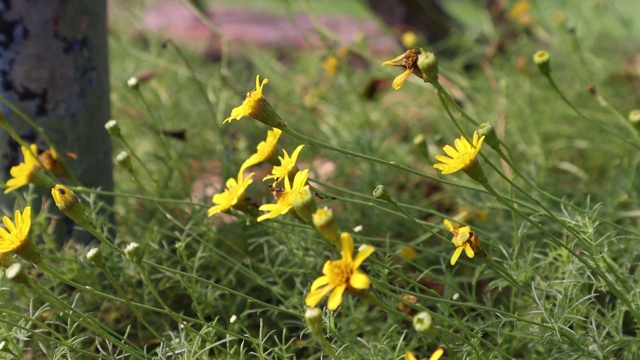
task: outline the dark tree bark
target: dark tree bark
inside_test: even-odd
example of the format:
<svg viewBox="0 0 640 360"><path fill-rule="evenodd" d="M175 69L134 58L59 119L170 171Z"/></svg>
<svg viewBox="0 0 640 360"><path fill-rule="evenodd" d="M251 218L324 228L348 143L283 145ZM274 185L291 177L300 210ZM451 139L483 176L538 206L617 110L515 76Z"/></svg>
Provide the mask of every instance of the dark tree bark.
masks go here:
<svg viewBox="0 0 640 360"><path fill-rule="evenodd" d="M51 140L59 153L73 152L77 154L77 160L67 160L67 165L83 186L113 190L111 140L103 125L110 118L107 41L106 0L0 0L0 93L35 121ZM0 176L4 182L9 176L9 169L22 160L20 148L6 131L0 130ZM21 119L4 104L0 104L0 109L11 126L29 143L36 143L41 150L47 147L41 136L26 122ZM0 205L11 208L15 198L11 193L6 195L0 195Z"/></svg>

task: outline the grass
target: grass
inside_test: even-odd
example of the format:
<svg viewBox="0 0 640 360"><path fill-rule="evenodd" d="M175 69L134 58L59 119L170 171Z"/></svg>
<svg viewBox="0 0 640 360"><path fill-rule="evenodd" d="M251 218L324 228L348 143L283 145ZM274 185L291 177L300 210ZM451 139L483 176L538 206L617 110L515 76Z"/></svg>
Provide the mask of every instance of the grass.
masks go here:
<svg viewBox="0 0 640 360"><path fill-rule="evenodd" d="M638 24L631 20L635 3L591 1L578 9L570 2L537 3L530 11L531 24L512 20L492 21L488 11L471 1L447 9L466 27L442 44L425 50L457 49L454 55L439 56L441 92L413 75L397 92L390 88L391 80L405 69L379 66L399 53L381 56L356 43L349 51L366 60L367 66L356 66L329 40L317 50L292 53L227 44L219 61L208 61L177 43L162 47L163 39L139 26L143 5L124 5L111 24L110 41L113 117L118 121L123 141L114 137L115 154L127 150L132 158L132 172L116 167L115 207L104 210L115 215L115 232L105 225L93 191L74 187L91 221L75 220L102 241L103 264L86 258L93 246L70 243L58 249L49 228L50 209L35 209L30 235L43 259L36 267L16 257L30 279L20 284L4 278L0 303L0 358L317 359L403 359L407 349L426 359L438 346L446 346L449 359L632 359L640 350L638 272L638 170L640 138L625 118L637 105L639 72L630 64L637 52ZM340 251L310 225L288 214L257 223L251 212L231 211L207 217L212 198L255 150L270 128L248 117L222 124L254 86L256 73L269 79L263 95L288 125L277 146L290 152L305 143L296 166L309 170L316 203L331 208L339 229L352 234L356 250L365 243L376 249L359 267L372 280L368 291L346 293L337 311L328 310L326 298L317 305L323 314L320 332L311 331L305 320L305 297L327 260L341 259ZM432 167L443 146L464 135L470 137L477 128L461 111L478 123L492 123L502 144L496 149L485 140L477 159L488 180L479 183L461 171L445 176ZM484 248L471 260L464 255L451 267L452 234L443 228L443 218L471 228ZM246 193L257 205L275 202L263 177L272 171L267 163L250 168L256 174ZM333 2L327 10L314 3L313 11L328 13L355 11L358 17L372 17L359 6ZM530 59L541 48L551 53L551 78L544 77ZM428 331L416 331L411 318L424 311L434 319ZM145 71L155 75L137 88L127 87L126 80ZM322 61L334 54L339 58L338 73L327 76ZM34 199L30 191L16 200L15 209L23 209ZM386 84L371 97L362 95L371 82ZM372 195L381 183L388 190L391 201ZM276 3L275 11L287 13L291 3ZM490 57L487 53L499 40L503 46ZM567 20L560 25L551 20L561 12ZM184 140L166 135L167 131L187 134ZM311 137L303 142L288 130ZM600 99L586 91L593 83ZM251 2L233 2L238 6L252 7Z"/></svg>

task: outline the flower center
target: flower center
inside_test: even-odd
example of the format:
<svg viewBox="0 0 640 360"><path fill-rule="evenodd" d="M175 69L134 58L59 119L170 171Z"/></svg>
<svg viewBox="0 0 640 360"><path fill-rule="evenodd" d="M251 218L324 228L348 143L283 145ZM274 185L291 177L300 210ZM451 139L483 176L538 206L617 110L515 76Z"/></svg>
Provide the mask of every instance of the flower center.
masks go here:
<svg viewBox="0 0 640 360"><path fill-rule="evenodd" d="M329 273L329 282L333 285L340 285L347 284L353 272L352 267L351 261L343 259L341 260L332 261Z"/></svg>

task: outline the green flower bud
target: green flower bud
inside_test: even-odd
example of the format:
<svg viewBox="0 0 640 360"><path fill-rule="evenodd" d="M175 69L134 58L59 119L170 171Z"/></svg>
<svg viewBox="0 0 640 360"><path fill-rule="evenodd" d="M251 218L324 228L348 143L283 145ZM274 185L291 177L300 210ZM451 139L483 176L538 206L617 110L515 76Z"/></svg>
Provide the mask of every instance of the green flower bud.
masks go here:
<svg viewBox="0 0 640 360"><path fill-rule="evenodd" d="M319 209L313 214L312 219L313 224L317 231L327 240L339 246L340 244L340 236L339 231L332 212L329 208L325 207L320 209Z"/></svg>
<svg viewBox="0 0 640 360"><path fill-rule="evenodd" d="M373 194L373 196L377 199L383 200L388 202L392 202L394 200L392 200L388 190L384 185L379 185L374 189Z"/></svg>
<svg viewBox="0 0 640 360"><path fill-rule="evenodd" d="M0 253L0 268L2 268L6 269L11 266L14 262L13 257L9 252L4 252L6 253Z"/></svg>
<svg viewBox="0 0 640 360"><path fill-rule="evenodd" d="M132 163L128 152L124 151L121 151L116 157L116 162L126 170L127 172L132 173L133 171L132 167Z"/></svg>
<svg viewBox="0 0 640 360"><path fill-rule="evenodd" d="M633 109L628 115L628 119L636 130L636 131L640 132L640 109Z"/></svg>
<svg viewBox="0 0 640 360"><path fill-rule="evenodd" d="M417 64L422 73L424 74L429 82L436 82L438 79L439 70L438 69L438 61L436 56L431 52L426 52L421 49L421 52L418 58Z"/></svg>
<svg viewBox="0 0 640 360"><path fill-rule="evenodd" d="M133 76L127 80L127 85L131 88L135 89L136 91L139 87L139 82L137 77Z"/></svg>
<svg viewBox="0 0 640 360"><path fill-rule="evenodd" d="M317 209L317 204L313 195L307 186L306 188L303 189L292 194L290 199L294 210L299 217L303 219L304 222L308 224L312 224L312 215Z"/></svg>
<svg viewBox="0 0 640 360"><path fill-rule="evenodd" d="M94 248L90 249L86 256L89 263L100 269L102 269L105 267L104 258L100 248L95 247L97 248Z"/></svg>
<svg viewBox="0 0 640 360"><path fill-rule="evenodd" d="M549 75L551 70L550 65L550 56L548 52L544 51L539 51L534 54L533 59L536 65L537 65L539 69L545 76Z"/></svg>
<svg viewBox="0 0 640 360"><path fill-rule="evenodd" d="M432 324L432 317L428 312L424 311L422 311L414 316L413 319L413 325L415 330L422 333L428 331Z"/></svg>
<svg viewBox="0 0 640 360"><path fill-rule="evenodd" d="M56 184L51 191L55 203L59 210L69 217L75 222L85 227L87 221L86 216L86 209L72 190L61 184Z"/></svg>
<svg viewBox="0 0 640 360"><path fill-rule="evenodd" d="M138 243L132 242L127 245L124 251L125 252L125 256L132 262L137 265L140 265L144 256L144 250Z"/></svg>
<svg viewBox="0 0 640 360"><path fill-rule="evenodd" d="M122 138L121 133L121 131L117 121L115 119L111 119L105 123L105 128L108 133L113 136L118 138Z"/></svg>
<svg viewBox="0 0 640 360"><path fill-rule="evenodd" d="M500 143L494 128L490 123L486 122L481 124L478 130L478 137L485 137L484 142L494 149L498 151Z"/></svg>
<svg viewBox="0 0 640 360"><path fill-rule="evenodd" d="M323 330L323 320L322 311L317 308L308 308L305 313L305 320L309 329L314 336L320 337L324 337Z"/></svg>
<svg viewBox="0 0 640 360"><path fill-rule="evenodd" d="M6 269L5 275L8 280L18 284L29 285L29 278L23 268L21 263L14 263Z"/></svg>

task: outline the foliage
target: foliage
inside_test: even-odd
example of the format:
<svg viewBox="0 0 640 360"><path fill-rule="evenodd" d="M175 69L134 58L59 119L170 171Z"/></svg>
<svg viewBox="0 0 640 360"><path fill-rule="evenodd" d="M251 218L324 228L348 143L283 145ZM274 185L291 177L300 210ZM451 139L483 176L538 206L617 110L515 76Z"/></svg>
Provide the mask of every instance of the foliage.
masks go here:
<svg viewBox="0 0 640 360"><path fill-rule="evenodd" d="M637 41L639 27L619 28L632 20L634 3L590 1L577 10L565 2L512 3L498 16L472 1L449 9L466 28L439 45L416 44L438 56L439 76L409 76L398 91L391 89L392 79L406 70L380 66L395 54L373 54L361 43L342 46L323 28L323 47L292 54L226 43L220 60L212 62L144 30L132 35L128 18L114 20L110 42L114 124L110 124L117 156L115 207L109 208L95 200L100 189L87 189L40 167L44 174L70 187L55 187L56 204L75 221L76 228L91 232L101 243L99 250L69 242L59 249L48 223L57 217L52 200L32 210L30 237L41 257L24 260L18 256L1 281L0 358L265 359L403 359L407 348L425 359L441 345L450 359L623 359L640 352L638 270L640 137L626 118L640 92ZM225 213L209 212L214 194L223 192L271 128L249 117L260 117L248 109L240 120L222 124L254 88L256 74L268 79L250 102L265 105L286 124L274 122L282 131L276 156L250 167L254 182L223 197ZM342 296L336 311L327 310L327 299L320 300L321 317L305 318L305 302L315 278L314 291L330 282L332 305ZM454 161L455 173L444 175L432 166L454 141L472 156ZM284 191L293 215L280 215L258 222L259 208ZM285 150L290 154L304 143L287 176L263 181ZM15 209L6 209L7 218L34 202L33 184L16 190ZM550 73L540 72L532 58L538 49L550 53ZM309 188L294 183L295 172L309 169ZM352 238L356 250L342 250L338 238ZM119 4L134 14L133 22L139 21L138 5ZM311 215L310 204L332 210ZM452 252L466 253L450 265ZM108 214L115 215L115 226L105 223Z"/></svg>

